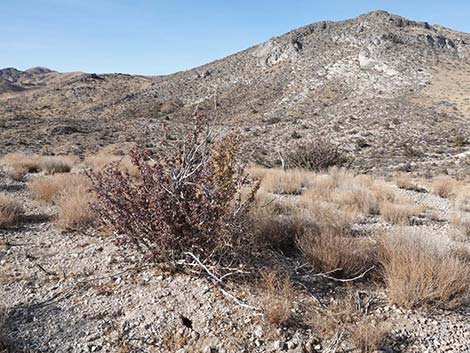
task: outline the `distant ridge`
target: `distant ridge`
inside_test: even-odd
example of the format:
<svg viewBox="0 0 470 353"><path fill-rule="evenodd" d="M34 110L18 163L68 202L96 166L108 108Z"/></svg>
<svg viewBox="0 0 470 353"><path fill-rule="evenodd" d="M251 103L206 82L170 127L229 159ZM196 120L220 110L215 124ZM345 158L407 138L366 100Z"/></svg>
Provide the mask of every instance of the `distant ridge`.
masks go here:
<svg viewBox="0 0 470 353"><path fill-rule="evenodd" d="M419 170L465 170L469 146L464 137L470 135L470 35L425 22L411 20L383 11L374 11L343 22L322 21L299 28L242 51L199 67L169 75L152 77L111 74L56 73L35 68L18 73L9 69L8 77L24 77L7 83L14 85L0 107L0 114L14 122L15 114L30 118L32 128L23 144L32 149L48 148L91 150L108 143L135 141L151 148L159 148L154 142L165 124L168 136L173 137L197 106L216 118L215 123L225 130L241 131L242 154L245 159L268 165L276 164L280 152L321 136L339 144L356 158L353 167L362 171ZM50 122L79 125L81 133L39 140ZM16 126L0 132L0 147L14 149ZM17 86L24 91L17 93L11 91Z"/></svg>

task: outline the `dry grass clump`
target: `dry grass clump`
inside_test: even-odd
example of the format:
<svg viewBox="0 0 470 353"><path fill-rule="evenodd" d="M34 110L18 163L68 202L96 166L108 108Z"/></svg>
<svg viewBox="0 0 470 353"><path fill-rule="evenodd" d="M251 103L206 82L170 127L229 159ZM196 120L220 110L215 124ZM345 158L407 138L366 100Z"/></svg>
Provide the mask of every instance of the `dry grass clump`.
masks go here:
<svg viewBox="0 0 470 353"><path fill-rule="evenodd" d="M288 275L270 271L261 273L261 287L263 291L261 295L261 303L266 319L272 324L276 326L285 325L293 316L292 307L293 309L293 303L295 299L295 292L290 279Z"/></svg>
<svg viewBox="0 0 470 353"><path fill-rule="evenodd" d="M15 166L8 166L5 168L5 172L12 180L17 181L23 181L25 177L28 173L28 169L23 166L17 165Z"/></svg>
<svg viewBox="0 0 470 353"><path fill-rule="evenodd" d="M456 212L451 215L451 224L452 224L454 228L458 229L464 236L470 236L470 213L468 212Z"/></svg>
<svg viewBox="0 0 470 353"><path fill-rule="evenodd" d="M299 220L303 220L304 223L309 224L315 224L316 229L322 232L329 232L338 235L349 235L351 232L352 226L354 222L354 215L350 214L338 209L337 205L316 199L309 193L305 193L298 202L297 207L293 209Z"/></svg>
<svg viewBox="0 0 470 353"><path fill-rule="evenodd" d="M470 212L470 187L469 185L465 185L456 189L455 194L455 205L458 210L465 212Z"/></svg>
<svg viewBox="0 0 470 353"><path fill-rule="evenodd" d="M28 188L34 195L36 199L49 203L55 203L58 196L62 193L66 193L70 190L80 187L90 187L90 181L86 176L78 174L56 174L51 176L39 177L34 179L28 183Z"/></svg>
<svg viewBox="0 0 470 353"><path fill-rule="evenodd" d="M329 273L334 277L338 275L349 276L353 276L365 271L374 265L374 245L367 239L359 238L355 238L351 236L345 236L326 231L310 230L299 239L299 247L313 268L315 272Z"/></svg>
<svg viewBox="0 0 470 353"><path fill-rule="evenodd" d="M76 230L87 226L93 223L96 219L96 214L91 206L94 201L95 203L95 196L89 190L88 186L79 183L75 188L70 189L63 193L62 192L57 200L58 212L56 222L59 227L64 230Z"/></svg>
<svg viewBox="0 0 470 353"><path fill-rule="evenodd" d="M40 165L42 170L44 170L46 174L67 173L71 171L74 165L75 165L79 162L79 158L75 156L46 156L42 158Z"/></svg>
<svg viewBox="0 0 470 353"><path fill-rule="evenodd" d="M390 327L383 321L379 318L374 316L367 316L361 309L360 298L351 294L349 294L341 298L333 300L326 309L322 309L316 312L310 323L315 332L319 332L322 336L332 338L339 332L346 333L345 338L352 344L355 349L365 353L371 353L379 350L385 348L386 341L390 333Z"/></svg>
<svg viewBox="0 0 470 353"><path fill-rule="evenodd" d="M11 153L6 155L1 159L1 163L6 166L11 168L20 170L22 169L26 169L28 173L38 173L41 169L41 157L35 154L15 153Z"/></svg>
<svg viewBox="0 0 470 353"><path fill-rule="evenodd" d="M458 185L456 180L448 176L438 176L434 178L432 182L431 187L432 192L436 194L441 197L446 198L450 197L452 194L457 185Z"/></svg>
<svg viewBox="0 0 470 353"><path fill-rule="evenodd" d="M420 214L420 209L418 206L410 204L402 203L397 204L386 201L380 204L380 212L384 220L392 224L402 225L406 225L410 224L411 218Z"/></svg>
<svg viewBox="0 0 470 353"><path fill-rule="evenodd" d="M357 349L362 353L371 353L379 351L384 347L386 340L390 334L390 330L389 326L383 323L379 323L371 321L365 319L361 321L356 323L351 329L351 334L350 339L356 349Z"/></svg>
<svg viewBox="0 0 470 353"><path fill-rule="evenodd" d="M16 200L12 197L5 194L0 193L0 228L10 227L16 225L19 221L24 212L23 206Z"/></svg>
<svg viewBox="0 0 470 353"><path fill-rule="evenodd" d="M132 177L138 177L138 168L132 162L131 158L127 155L117 155L104 153L100 153L95 155L89 156L85 158L84 164L91 169L96 172L100 172L104 170L108 166L114 163L118 163L119 167L121 171L129 173Z"/></svg>
<svg viewBox="0 0 470 353"><path fill-rule="evenodd" d="M431 304L444 307L454 307L468 302L470 293L470 261L461 256L447 245L436 239L422 234L404 233L379 237L378 245L378 260L381 266L381 274L386 287L389 299L393 303L408 308Z"/></svg>
<svg viewBox="0 0 470 353"><path fill-rule="evenodd" d="M395 180L395 184L396 184L398 188L406 190L415 191L420 191L421 189L415 182L411 177L410 175L402 173L401 173L396 176Z"/></svg>
<svg viewBox="0 0 470 353"><path fill-rule="evenodd" d="M379 213L379 205L377 199L371 191L365 187L358 185L351 184L349 185L344 185L333 193L331 197L333 202L334 202L342 209L350 213L366 215Z"/></svg>
<svg viewBox="0 0 470 353"><path fill-rule="evenodd" d="M311 180L315 177L314 173L301 170L290 170L286 171L279 169L269 169L262 180L261 186L261 190L277 194L289 194L296 195L301 194L304 189L308 186Z"/></svg>

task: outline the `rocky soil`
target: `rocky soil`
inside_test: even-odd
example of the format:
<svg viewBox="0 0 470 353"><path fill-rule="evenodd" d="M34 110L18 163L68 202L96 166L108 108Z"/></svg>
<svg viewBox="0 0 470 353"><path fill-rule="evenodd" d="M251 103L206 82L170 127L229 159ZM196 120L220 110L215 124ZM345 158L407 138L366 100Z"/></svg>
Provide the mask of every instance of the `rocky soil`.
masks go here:
<svg viewBox="0 0 470 353"><path fill-rule="evenodd" d="M14 352L291 352L345 352L351 349L338 331L337 340L322 340L320 334L307 326L276 328L267 323L260 308L260 300L263 295L255 285L247 283L227 286L225 294L206 276L173 273L168 269L142 265L137 254L116 248L108 236L98 230L62 234L53 224L54 207L35 202L23 183L13 182L0 173L0 191L13 195L24 203L28 213L20 227L0 231L0 303L7 309L4 333ZM309 276L298 288L294 309L300 316L306 307L328 304L334 294L348 292L356 293L369 311L393 328L384 352L470 352L470 308L455 311L439 310L403 310L388 304L383 289L358 284L352 287L322 278ZM442 242L452 241L446 238L452 232L448 223L450 205L449 201L427 192L401 191L418 204L427 204L433 215L426 213L410 228L442 234ZM390 227L371 217L363 227Z"/></svg>

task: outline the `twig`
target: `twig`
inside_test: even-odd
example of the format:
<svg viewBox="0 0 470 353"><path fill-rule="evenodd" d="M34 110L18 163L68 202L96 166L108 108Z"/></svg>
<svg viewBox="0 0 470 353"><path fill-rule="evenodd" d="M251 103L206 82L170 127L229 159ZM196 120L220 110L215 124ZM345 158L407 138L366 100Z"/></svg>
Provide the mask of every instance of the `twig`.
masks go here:
<svg viewBox="0 0 470 353"><path fill-rule="evenodd" d="M230 293L223 288L225 284L222 279L228 276L226 275L220 278L218 277L209 270L207 266L202 263L197 256L190 252L185 252L184 254L191 256L196 262L196 263L204 269L208 275L216 281L220 286L220 288L219 288L223 295L228 297L231 299L238 305L245 308L255 310L259 310L259 308L249 305L243 302L234 295ZM233 272L228 275L234 274Z"/></svg>
<svg viewBox="0 0 470 353"><path fill-rule="evenodd" d="M315 274L315 276L319 276L325 278L335 281L342 282L349 282L357 280L362 278L369 272L375 268L375 266L372 266L361 274L357 276L352 278L344 279L337 278L330 276L326 273L323 273ZM329 272L330 273L337 271L338 270L334 270Z"/></svg>

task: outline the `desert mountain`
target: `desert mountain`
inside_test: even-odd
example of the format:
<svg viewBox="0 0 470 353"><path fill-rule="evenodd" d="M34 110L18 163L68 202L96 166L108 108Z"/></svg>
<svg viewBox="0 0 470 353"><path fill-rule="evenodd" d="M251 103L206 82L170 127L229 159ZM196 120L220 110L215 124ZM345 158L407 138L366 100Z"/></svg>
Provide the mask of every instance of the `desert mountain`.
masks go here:
<svg viewBox="0 0 470 353"><path fill-rule="evenodd" d="M167 125L170 136L180 124L185 123L196 106L204 109L226 130L236 129L241 131L245 158L271 164L283 150L321 135L338 143L355 157L355 166L363 170L415 169L461 171L469 166L468 138L470 131L470 35L423 22L412 21L383 11L375 11L350 20L335 22L323 21L300 28L243 51L200 67L166 76L150 77L115 74L56 73L36 68L23 72L12 69L0 70L0 149L10 151L19 148L60 152L81 152L114 142L137 141L153 148L157 142L151 137L160 133L162 124Z"/></svg>

